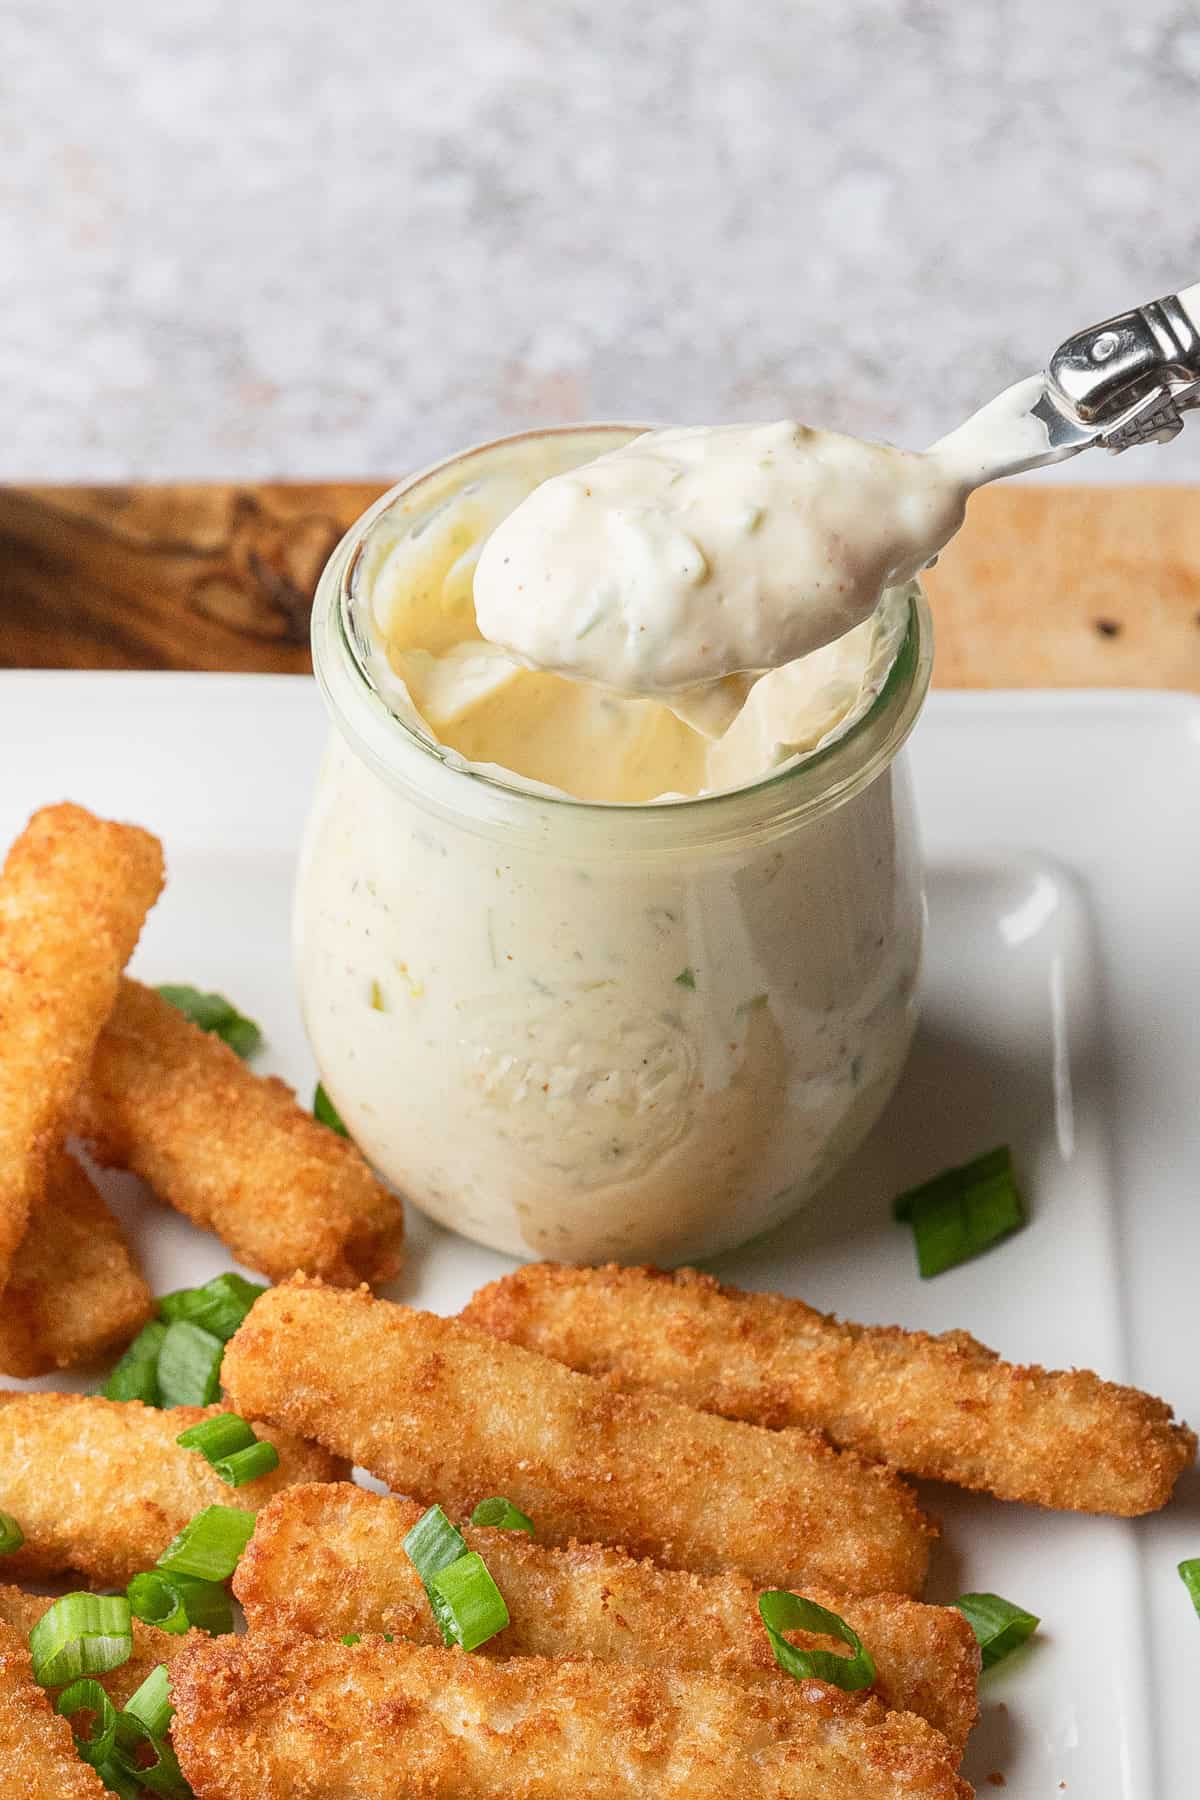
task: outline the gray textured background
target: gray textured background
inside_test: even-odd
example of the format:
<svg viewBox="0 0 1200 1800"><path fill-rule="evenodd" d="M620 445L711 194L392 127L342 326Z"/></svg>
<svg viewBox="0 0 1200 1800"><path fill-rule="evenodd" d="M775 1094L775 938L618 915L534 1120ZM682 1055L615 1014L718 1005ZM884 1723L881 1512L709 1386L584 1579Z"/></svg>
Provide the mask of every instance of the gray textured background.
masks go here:
<svg viewBox="0 0 1200 1800"><path fill-rule="evenodd" d="M918 444L940 433L1008 379L1036 365L1067 330L1200 276L1200 11L1174 0L453 0L332 5L289 0L0 0L0 390L2 478L389 474L481 437L536 422L585 416L701 420L786 414ZM1079 475L1200 476L1200 422L1172 450L1084 460Z"/></svg>

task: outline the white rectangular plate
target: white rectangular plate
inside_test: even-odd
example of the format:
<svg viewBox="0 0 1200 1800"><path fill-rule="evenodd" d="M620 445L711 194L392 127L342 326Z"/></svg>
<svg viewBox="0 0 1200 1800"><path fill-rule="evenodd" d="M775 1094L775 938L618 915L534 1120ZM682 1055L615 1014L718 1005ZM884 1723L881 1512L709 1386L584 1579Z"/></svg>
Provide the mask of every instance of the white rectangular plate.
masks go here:
<svg viewBox="0 0 1200 1800"><path fill-rule="evenodd" d="M1200 1028L1197 1023L1197 896L1200 892L1200 702L1162 695L936 695L912 745L929 868L930 926L924 1021L903 1087L869 1143L829 1196L806 1215L713 1266L731 1281L793 1293L853 1318L933 1329L964 1327L1014 1360L1081 1366L1167 1394L1181 1415L1200 1421L1195 1293L1200 1261ZM284 1074L307 1100L315 1080L289 978L289 913L292 867L325 728L311 682L265 676L17 674L0 675L0 839L11 839L34 807L63 797L151 827L165 840L170 880L136 955L138 975L220 988L266 1028L262 1067ZM982 1588L1002 1593L1043 1616L1040 1638L983 1682L983 1716L966 1765L976 1783L1001 1773L1014 1800L1146 1800L1195 1794L1200 1630L1174 1566L1200 1550L1200 1484L1190 1475L1166 1514L1132 1523L1059 1516L931 1489L925 1497L946 1522L931 1598ZM1030 1228L987 1257L926 1284L917 1279L909 1234L889 1221L888 1200L903 1185L999 1142L1011 1142L1030 1194ZM156 1290L199 1281L229 1264L221 1245L152 1203L128 1177L104 1178L134 1232ZM394 1295L448 1313L510 1264L410 1215L411 1259Z"/></svg>

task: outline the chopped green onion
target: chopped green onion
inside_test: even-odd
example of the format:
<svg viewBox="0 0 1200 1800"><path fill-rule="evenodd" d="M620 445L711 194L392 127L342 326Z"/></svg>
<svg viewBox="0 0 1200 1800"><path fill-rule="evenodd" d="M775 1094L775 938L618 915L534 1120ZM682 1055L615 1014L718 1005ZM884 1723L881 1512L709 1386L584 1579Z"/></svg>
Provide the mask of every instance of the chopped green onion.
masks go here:
<svg viewBox="0 0 1200 1800"><path fill-rule="evenodd" d="M125 1718L135 1718L152 1738L161 1738L167 1734L174 1709L169 1697L168 1669L165 1663L160 1663L150 1673L122 1708Z"/></svg>
<svg viewBox="0 0 1200 1800"><path fill-rule="evenodd" d="M195 1515L157 1560L157 1567L171 1574L180 1574L212 1582L223 1581L232 1574L254 1530L256 1514L252 1511L212 1504Z"/></svg>
<svg viewBox="0 0 1200 1800"><path fill-rule="evenodd" d="M157 1321L151 1321L135 1337L113 1369L101 1390L102 1395L111 1400L139 1400L150 1406L159 1406L159 1392L157 1370L158 1358L167 1328Z"/></svg>
<svg viewBox="0 0 1200 1800"><path fill-rule="evenodd" d="M131 1610L126 1596L100 1595L78 1592L57 1599L34 1625L28 1638L35 1680L43 1686L58 1686L76 1681L79 1677L101 1675L124 1664L132 1653Z"/></svg>
<svg viewBox="0 0 1200 1800"><path fill-rule="evenodd" d="M266 1290L265 1285L252 1282L234 1272L225 1272L199 1287L173 1291L160 1297L157 1304L160 1317L168 1322L187 1321L204 1329L224 1341L228 1341L241 1325L254 1303Z"/></svg>
<svg viewBox="0 0 1200 1800"><path fill-rule="evenodd" d="M471 1514L470 1524L479 1526L522 1531L536 1538L536 1529L531 1519L505 1497L498 1496L480 1500Z"/></svg>
<svg viewBox="0 0 1200 1800"><path fill-rule="evenodd" d="M198 1450L210 1464L258 1442L253 1429L243 1418L233 1413L222 1413L185 1430L177 1436L176 1442L181 1448Z"/></svg>
<svg viewBox="0 0 1200 1800"><path fill-rule="evenodd" d="M435 1505L428 1509L406 1535L402 1546L427 1590L434 1575L469 1552L466 1541L450 1521L441 1506Z"/></svg>
<svg viewBox="0 0 1200 1800"><path fill-rule="evenodd" d="M166 1664L160 1664L154 1669L128 1701L117 1717L115 1761L120 1768L140 1781L143 1787L156 1794L183 1800L192 1793L183 1777L167 1736L174 1710L169 1697L169 1684ZM144 1758L147 1749L153 1753L154 1761L148 1764Z"/></svg>
<svg viewBox="0 0 1200 1800"><path fill-rule="evenodd" d="M692 967L685 967L674 979L675 984L694 991L696 987L696 979Z"/></svg>
<svg viewBox="0 0 1200 1800"><path fill-rule="evenodd" d="M189 1618L183 1596L177 1583L154 1571L147 1571L135 1575L127 1586L127 1595L133 1616L141 1621L169 1634L182 1635L189 1627Z"/></svg>
<svg viewBox="0 0 1200 1800"><path fill-rule="evenodd" d="M224 1413L190 1428L179 1435L176 1441L181 1447L199 1450L221 1478L234 1487L238 1487L273 1471L279 1464L278 1452L272 1444L258 1440L249 1424L236 1414Z"/></svg>
<svg viewBox="0 0 1200 1800"><path fill-rule="evenodd" d="M159 995L187 1017L195 1025L218 1036L243 1059L250 1057L259 1047L263 1039L259 1026L243 1015L224 997L215 993L206 993L187 985L163 984L156 989Z"/></svg>
<svg viewBox="0 0 1200 1800"><path fill-rule="evenodd" d="M189 1321L178 1320L167 1327L159 1356L158 1379L161 1403L166 1408L182 1405L208 1405L217 1398L220 1388L220 1372L225 1346L220 1338Z"/></svg>
<svg viewBox="0 0 1200 1800"><path fill-rule="evenodd" d="M90 1710L96 1715L91 1733L84 1738L76 1734L75 1743L80 1757L95 1768L106 1762L112 1753L117 1727L117 1714L106 1692L99 1682L91 1678L74 1681L57 1698L55 1710L68 1719L81 1710Z"/></svg>
<svg viewBox="0 0 1200 1800"><path fill-rule="evenodd" d="M1026 1217L1007 1146L989 1152L960 1167L948 1170L899 1196L892 1207L895 1218L913 1225L920 1275L926 1279L972 1259L1025 1224Z"/></svg>
<svg viewBox="0 0 1200 1800"><path fill-rule="evenodd" d="M16 1519L6 1512L0 1511L0 1555L10 1554L19 1550L25 1542L24 1534Z"/></svg>
<svg viewBox="0 0 1200 1800"><path fill-rule="evenodd" d="M503 1630L509 1624L509 1613L503 1598L482 1557L476 1552L468 1552L433 1575L428 1590L436 1621L447 1645L456 1645L467 1651L473 1650Z"/></svg>
<svg viewBox="0 0 1200 1800"><path fill-rule="evenodd" d="M318 1082L315 1090L312 1109L315 1118L343 1137L349 1137L348 1131L337 1110L322 1083Z"/></svg>
<svg viewBox="0 0 1200 1800"><path fill-rule="evenodd" d="M1040 1622L1039 1618L997 1595L987 1593L963 1594L954 1604L966 1617L981 1647L983 1669L992 1667L1018 1648L1034 1634Z"/></svg>
<svg viewBox="0 0 1200 1800"><path fill-rule="evenodd" d="M128 1586L127 1593L134 1617L170 1634L181 1634L196 1626L216 1636L233 1630L232 1605L226 1589L219 1583L176 1574L168 1575L159 1571L147 1571L134 1577Z"/></svg>
<svg viewBox="0 0 1200 1800"><path fill-rule="evenodd" d="M770 1640L777 1664L796 1679L818 1679L847 1691L856 1691L870 1686L876 1678L875 1662L855 1632L840 1616L798 1595L785 1590L769 1590L760 1594L758 1602L759 1613ZM801 1630L839 1639L850 1647L853 1655L846 1657L831 1651L799 1649L782 1634L792 1630Z"/></svg>
<svg viewBox="0 0 1200 1800"><path fill-rule="evenodd" d="M117 1795L120 1800L142 1800L144 1790L139 1779L120 1766L114 1757L99 1765L96 1771L106 1789Z"/></svg>
<svg viewBox="0 0 1200 1800"><path fill-rule="evenodd" d="M440 1506L434 1505L419 1519L403 1540L404 1549L422 1581L444 1641L471 1650L508 1624L507 1608L481 1556L468 1550L466 1543Z"/></svg>
<svg viewBox="0 0 1200 1800"><path fill-rule="evenodd" d="M268 1442L256 1440L253 1444L227 1457L219 1459L212 1464L214 1471L231 1487L238 1488L264 1476L278 1468L280 1459L276 1447Z"/></svg>
<svg viewBox="0 0 1200 1800"><path fill-rule="evenodd" d="M361 1643L361 1635L356 1633L350 1633L342 1636L340 1642L346 1646L353 1646Z"/></svg>
<svg viewBox="0 0 1200 1800"><path fill-rule="evenodd" d="M1186 1586L1196 1612L1200 1615L1200 1557L1182 1561L1178 1565L1178 1574Z"/></svg>

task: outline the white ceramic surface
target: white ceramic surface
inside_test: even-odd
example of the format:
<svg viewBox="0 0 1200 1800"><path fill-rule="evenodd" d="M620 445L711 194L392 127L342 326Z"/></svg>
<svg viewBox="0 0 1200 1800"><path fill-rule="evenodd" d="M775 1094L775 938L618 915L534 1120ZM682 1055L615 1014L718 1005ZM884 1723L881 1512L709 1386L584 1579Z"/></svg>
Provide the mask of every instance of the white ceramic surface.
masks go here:
<svg viewBox="0 0 1200 1800"><path fill-rule="evenodd" d="M798 1220L713 1266L749 1286L779 1288L854 1317L939 1329L963 1325L1012 1358L1082 1364L1167 1394L1183 1415L1200 1421L1194 1287L1200 1252L1196 893L1200 892L1200 703L1180 696L935 695L914 740L915 773L928 854L931 924L924 1024L900 1094L836 1191ZM260 1062L310 1092L313 1074L290 985L288 931L292 861L324 732L312 684L287 678L16 673L0 676L0 840L12 837L33 807L64 796L152 827L166 840L170 882L135 958L140 976L220 987L263 1024L269 1045ZM1188 1800L1195 1792L1200 1627L1174 1571L1179 1558L1200 1553L1200 1480L1193 1473L1166 1514L1133 1524L1050 1515L930 1488L926 1497L947 1523L930 1597L988 1587L1043 1615L1040 1639L984 1680L982 1718L966 1767L985 1793L987 1773L1002 1772L1013 1800ZM1026 1232L981 1260L923 1285L907 1233L889 1223L888 1199L902 1185L1000 1141L1010 1141L1027 1184L1033 1221ZM229 1263L220 1245L149 1202L129 1178L104 1179L137 1236L156 1289L202 1280ZM411 1258L395 1296L447 1312L507 1263L411 1216Z"/></svg>

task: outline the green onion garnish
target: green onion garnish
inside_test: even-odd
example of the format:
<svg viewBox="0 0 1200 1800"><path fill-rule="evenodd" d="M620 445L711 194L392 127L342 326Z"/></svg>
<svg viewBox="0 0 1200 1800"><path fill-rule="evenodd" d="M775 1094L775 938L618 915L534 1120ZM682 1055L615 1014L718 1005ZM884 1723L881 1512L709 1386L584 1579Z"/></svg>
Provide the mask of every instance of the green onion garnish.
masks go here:
<svg viewBox="0 0 1200 1800"><path fill-rule="evenodd" d="M251 1446L257 1441L253 1429L243 1418L233 1413L222 1413L187 1429L176 1437L176 1442L180 1447L197 1450L211 1463Z"/></svg>
<svg viewBox="0 0 1200 1800"><path fill-rule="evenodd" d="M10 1554L19 1550L25 1542L24 1534L16 1519L6 1512L0 1511L0 1555Z"/></svg>
<svg viewBox="0 0 1200 1800"><path fill-rule="evenodd" d="M692 967L685 967L674 979L674 983L689 990L695 991L696 986L696 979Z"/></svg>
<svg viewBox="0 0 1200 1800"><path fill-rule="evenodd" d="M315 1090L312 1109L315 1118L329 1127L343 1137L349 1137L348 1131L337 1110L322 1083L318 1082Z"/></svg>
<svg viewBox="0 0 1200 1800"><path fill-rule="evenodd" d="M258 1049L263 1039L259 1026L243 1015L224 997L215 993L205 993L187 985L164 984L157 987L159 995L187 1017L195 1025L218 1036L244 1060Z"/></svg>
<svg viewBox="0 0 1200 1800"><path fill-rule="evenodd" d="M96 1595L77 1591L55 1601L35 1624L28 1638L35 1680L43 1686L61 1686L83 1677L104 1674L122 1665L132 1653L131 1610L125 1595Z"/></svg>
<svg viewBox="0 0 1200 1800"><path fill-rule="evenodd" d="M361 1643L361 1635L356 1633L350 1633L342 1636L340 1642L346 1646L353 1646Z"/></svg>
<svg viewBox="0 0 1200 1800"><path fill-rule="evenodd" d="M190 1627L198 1627L216 1636L233 1630L232 1606L227 1590L219 1583L155 1570L138 1574L128 1585L127 1592L133 1616L170 1634L183 1634Z"/></svg>
<svg viewBox="0 0 1200 1800"><path fill-rule="evenodd" d="M435 1504L428 1509L405 1536L402 1547L427 1589L434 1574L469 1552L466 1541L452 1524L441 1507Z"/></svg>
<svg viewBox="0 0 1200 1800"><path fill-rule="evenodd" d="M141 1800L145 1791L137 1777L126 1772L117 1762L114 1756L97 1767L97 1773L106 1788L118 1796L120 1800Z"/></svg>
<svg viewBox="0 0 1200 1800"><path fill-rule="evenodd" d="M189 1627L189 1618L182 1592L176 1582L154 1571L147 1571L134 1576L127 1586L127 1596L134 1617L167 1633L182 1635Z"/></svg>
<svg viewBox="0 0 1200 1800"><path fill-rule="evenodd" d="M230 1486L236 1488L243 1486L272 1472L279 1466L279 1455L274 1445L268 1442L257 1441L251 1445L225 1458L219 1459L212 1465L216 1473Z"/></svg>
<svg viewBox="0 0 1200 1800"><path fill-rule="evenodd" d="M192 1792L183 1777L167 1736L174 1710L169 1697L169 1685L166 1664L159 1664L146 1678L118 1715L114 1761L120 1769L133 1776L150 1792L175 1800L185 1800ZM152 1752L154 1760L147 1763L146 1751Z"/></svg>
<svg viewBox="0 0 1200 1800"><path fill-rule="evenodd" d="M470 1521L472 1525L526 1532L532 1538L536 1537L536 1529L531 1519L505 1497L497 1496L481 1500L473 1510Z"/></svg>
<svg viewBox="0 0 1200 1800"><path fill-rule="evenodd" d="M876 1669L873 1659L851 1627L838 1615L800 1596L785 1590L769 1590L760 1594L758 1602L759 1613L770 1640L777 1664L796 1679L818 1679L847 1691L856 1691L869 1686L875 1681ZM783 1634L790 1630L802 1630L836 1638L848 1645L853 1653L848 1658L829 1651L798 1649Z"/></svg>
<svg viewBox="0 0 1200 1800"><path fill-rule="evenodd" d="M180 1433L176 1441L180 1446L201 1452L220 1477L233 1487L238 1487L273 1471L279 1464L278 1452L272 1444L258 1440L252 1428L236 1414L226 1412Z"/></svg>
<svg viewBox="0 0 1200 1800"><path fill-rule="evenodd" d="M100 1391L107 1399L123 1401L139 1400L150 1406L159 1406L159 1392L157 1370L158 1358L167 1328L157 1321L151 1321L135 1337L113 1369Z"/></svg>
<svg viewBox="0 0 1200 1800"><path fill-rule="evenodd" d="M897 1197L893 1207L894 1218L913 1225L920 1276L928 1279L975 1257L1025 1224L1026 1218L1008 1147L999 1147L958 1168L951 1169Z"/></svg>
<svg viewBox="0 0 1200 1800"><path fill-rule="evenodd" d="M178 1320L167 1327L158 1359L158 1381L161 1405L166 1408L182 1405L208 1405L217 1398L220 1390L220 1372L225 1346L220 1338L189 1321Z"/></svg>
<svg viewBox="0 0 1200 1800"><path fill-rule="evenodd" d="M210 1582L220 1582L231 1576L254 1530L256 1512L212 1504L195 1515L157 1560L156 1568Z"/></svg>
<svg viewBox="0 0 1200 1800"><path fill-rule="evenodd" d="M168 1323L186 1321L198 1326L224 1341L228 1341L241 1325L254 1303L266 1290L265 1285L252 1282L234 1272L225 1272L199 1287L173 1291L160 1297L157 1304L159 1316Z"/></svg>
<svg viewBox="0 0 1200 1800"><path fill-rule="evenodd" d="M472 1650L508 1624L507 1608L481 1556L468 1550L465 1540L437 1504L420 1518L403 1540L403 1547L420 1577L445 1643Z"/></svg>
<svg viewBox="0 0 1200 1800"><path fill-rule="evenodd" d="M1186 1586L1196 1612L1200 1615L1200 1557L1182 1561L1178 1565L1178 1574Z"/></svg>
<svg viewBox="0 0 1200 1800"><path fill-rule="evenodd" d="M987 1593L963 1594L954 1604L966 1617L981 1647L983 1669L992 1667L1018 1648L1032 1636L1040 1622L1039 1618L997 1595Z"/></svg>
<svg viewBox="0 0 1200 1800"><path fill-rule="evenodd" d="M75 1744L81 1758L95 1768L104 1763L111 1757L116 1734L117 1714L105 1690L96 1680L88 1678L72 1682L58 1697L55 1708L60 1715L69 1718L81 1710L90 1710L96 1715L91 1733L84 1737L76 1735Z"/></svg>
<svg viewBox="0 0 1200 1800"><path fill-rule="evenodd" d="M428 1587L431 1604L445 1643L470 1651L492 1638L509 1624L509 1613L503 1598L482 1557L476 1552L469 1552L433 1575Z"/></svg>

